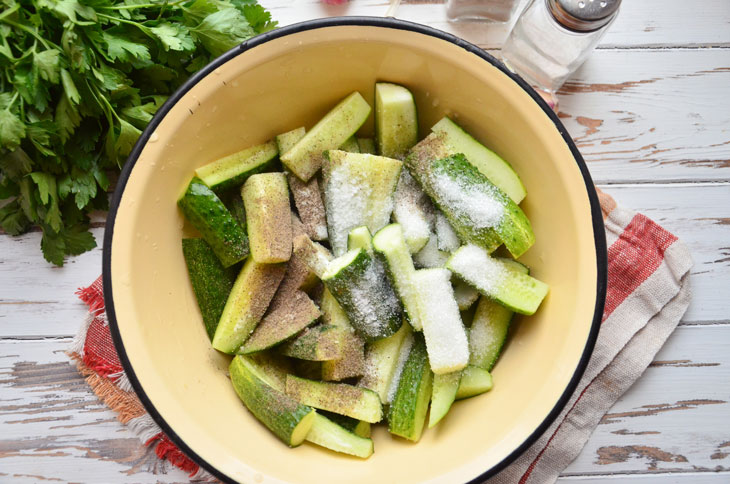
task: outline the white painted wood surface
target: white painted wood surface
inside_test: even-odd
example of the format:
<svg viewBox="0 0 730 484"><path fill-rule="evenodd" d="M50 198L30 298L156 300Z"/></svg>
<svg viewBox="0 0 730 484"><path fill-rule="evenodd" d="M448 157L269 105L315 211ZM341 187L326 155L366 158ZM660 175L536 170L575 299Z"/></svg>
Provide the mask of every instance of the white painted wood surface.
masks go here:
<svg viewBox="0 0 730 484"><path fill-rule="evenodd" d="M565 471L559 483L600 484L627 482L643 484L716 484L730 482L730 1L708 0L695 3L682 0L626 0L619 17L595 54L567 85L560 97L560 115L579 145L596 181L622 205L640 210L679 236L691 249L695 263L692 273L694 299L680 326L642 378L619 400L598 428L579 457ZM100 248L69 261L64 268L49 267L40 256L38 232L15 239L0 233L0 482L117 482L152 483L187 482L187 475L173 468L154 475L144 471L153 459L88 389L63 353L83 316L85 307L72 295L78 287L89 283L101 272ZM441 0L404 0L396 16L452 32L489 49L498 49L510 26L447 23ZM355 0L344 6L326 6L315 0L262 0L282 25L329 15L384 15L388 5L386 0ZM93 230L101 244L102 227Z"/></svg>

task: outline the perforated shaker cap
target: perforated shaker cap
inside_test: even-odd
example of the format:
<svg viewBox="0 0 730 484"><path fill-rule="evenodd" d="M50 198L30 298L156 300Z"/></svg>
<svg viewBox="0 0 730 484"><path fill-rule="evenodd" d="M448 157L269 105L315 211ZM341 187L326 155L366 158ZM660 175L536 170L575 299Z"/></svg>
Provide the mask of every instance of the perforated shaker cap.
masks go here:
<svg viewBox="0 0 730 484"><path fill-rule="evenodd" d="M555 19L564 27L579 32L588 32L597 30L608 24L615 17L622 0L546 0L550 11Z"/></svg>

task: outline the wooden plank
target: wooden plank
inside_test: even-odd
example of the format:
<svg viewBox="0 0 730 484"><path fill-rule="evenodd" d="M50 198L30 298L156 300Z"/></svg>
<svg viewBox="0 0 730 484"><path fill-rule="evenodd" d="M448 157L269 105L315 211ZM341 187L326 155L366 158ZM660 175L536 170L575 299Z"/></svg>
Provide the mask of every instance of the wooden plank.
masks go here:
<svg viewBox="0 0 730 484"><path fill-rule="evenodd" d="M67 336L75 333L86 312L85 307L74 294L78 288L90 284L101 274L101 257L102 251L100 246L86 253L69 259L63 267L56 267L45 261L40 250L40 232L32 232L15 238L5 234L0 234L0 279L2 286L0 293L0 336ZM103 236L103 228L96 228L91 231L101 245Z"/></svg>
<svg viewBox="0 0 730 484"><path fill-rule="evenodd" d="M644 51L604 50L596 52L564 87L560 94L560 117L588 162L595 181L599 183L722 180L730 180L730 102L727 96L727 87L730 83L730 49L714 50L650 50Z"/></svg>
<svg viewBox="0 0 730 484"><path fill-rule="evenodd" d="M730 479L730 473L726 472L706 472L678 473L664 473L653 475L623 474L619 474L599 476L560 476L557 481L559 484L616 484L628 482L640 484L726 484Z"/></svg>
<svg viewBox="0 0 730 484"><path fill-rule="evenodd" d="M91 391L64 353L71 341L36 341L32 342L0 341L0 482L35 483L40 481L97 483L102 482L168 483L189 481L185 473L169 466L162 466L133 433L117 421L113 412L103 405ZM166 468L166 473L154 474L148 472L149 466L157 466L160 471Z"/></svg>
<svg viewBox="0 0 730 484"><path fill-rule="evenodd" d="M695 261L692 279L694 299L683 321L690 323L728 320L727 297L718 287L730 287L730 184L670 184L660 185L603 186L605 190L616 197L617 201L628 208L639 209L676 234L689 246ZM43 261L38 248L40 233L31 233L18 238L0 234L0 278L3 282L3 289L0 295L0 337L38 336L63 336L74 335L85 313L85 306L73 295L77 288L91 283L101 272L100 248L70 260L64 268L56 268ZM101 241L102 229L93 229L97 239Z"/></svg>
<svg viewBox="0 0 730 484"><path fill-rule="evenodd" d="M702 471L730 471L730 429L726 423L730 421L730 325L680 327L676 330L645 373L605 416L578 458L564 471L565 475L584 474L681 472Z"/></svg>
<svg viewBox="0 0 730 484"><path fill-rule="evenodd" d="M624 2L618 17L602 41L601 46L615 47L722 46L730 44L727 25L730 20L730 8L725 0L704 0L700 8L689 10L686 2L682 0L643 0ZM444 0L403 0L396 13L397 18L425 24L460 36L471 42L490 48L501 46L512 24L470 22L456 23L448 21L445 13ZM385 0L359 0L336 6L325 4L318 0L263 0L259 2L268 8L282 26L315 18L343 15L385 16L389 2ZM523 0L518 11L527 3Z"/></svg>
<svg viewBox="0 0 730 484"><path fill-rule="evenodd" d="M730 285L730 184L670 184L658 185L602 186L604 190L615 198L620 205L640 211L676 235L688 246L695 263L691 271L691 283L693 298L689 308L683 319L684 323L700 323L729 320L727 289Z"/></svg>
<svg viewBox="0 0 730 484"><path fill-rule="evenodd" d="M36 482L42 479L58 479L62 482L187 482L186 475L172 468L165 474L152 475L145 472L152 456L143 451L134 435L115 421L114 414L99 403L63 353L70 341L5 341L0 342L0 474L13 482ZM722 447L730 438L727 427L720 424L730 419L730 396L727 385L730 380L730 325L680 327L639 382L618 402L590 440L585 450L565 472L569 475L599 474L600 478L585 483L607 482L604 474L645 472L656 473L697 469L730 470L730 447ZM650 481L646 484L673 482L717 483L722 481Z"/></svg>

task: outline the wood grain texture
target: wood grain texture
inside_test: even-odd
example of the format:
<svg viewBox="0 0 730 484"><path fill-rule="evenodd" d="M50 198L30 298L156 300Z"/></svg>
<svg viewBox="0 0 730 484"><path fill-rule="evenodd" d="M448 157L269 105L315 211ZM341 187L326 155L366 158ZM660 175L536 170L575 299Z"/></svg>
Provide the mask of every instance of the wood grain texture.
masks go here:
<svg viewBox="0 0 730 484"><path fill-rule="evenodd" d="M599 426L580 456L566 471L567 476L600 475L598 482L611 472L632 473L653 473L719 470L730 471L730 446L726 428L717 423L730 421L730 325L680 327L656 358L660 363L650 367L644 377L621 398ZM0 340L0 472L15 482L38 482L41 478L63 482L97 483L102 482L187 482L184 473L170 468L165 475L146 474L143 469L154 461L129 431L117 423L112 412L104 407L91 392L63 353L70 340L21 342ZM705 481L680 480L675 482L727 482L708 477ZM636 481L650 484L674 482L673 478L660 481Z"/></svg>
<svg viewBox="0 0 730 484"><path fill-rule="evenodd" d="M708 50L603 50L595 52L588 61L563 88L559 94L561 119L579 147L590 168L592 176L597 183L622 183L709 180L730 181L730 99L727 94L730 83L730 49Z"/></svg>
<svg viewBox="0 0 730 484"><path fill-rule="evenodd" d="M155 454L146 450L134 434L117 422L114 413L101 403L86 384L64 353L71 341L67 339L58 341L0 341L0 482L35 483L40 481L101 483L105 482L164 483L189 481L184 472L158 464ZM146 471L152 465L167 473L154 475Z"/></svg>
<svg viewBox="0 0 730 484"><path fill-rule="evenodd" d="M677 328L645 373L605 416L577 459L564 471L564 475L607 474L618 471L625 473L692 472L730 471L730 434L725 423L730 422L730 331L730 324L708 326L688 326Z"/></svg>
<svg viewBox="0 0 730 484"><path fill-rule="evenodd" d="M727 26L730 21L730 8L726 0L703 0L700 8L691 8L687 2L682 0L642 0L623 2L619 15L602 41L601 47L665 47L730 46L730 36ZM455 23L447 21L445 13L445 0L403 0L396 13L397 18L425 24L454 34L487 48L497 48L502 44L512 24L468 22ZM259 2L268 8L282 26L305 20L329 16L348 15L385 16L388 8L388 0L354 0L342 5L327 5L317 0L263 0ZM519 9L526 4L526 0L522 0ZM703 28L690 28L689 24Z"/></svg>
<svg viewBox="0 0 730 484"><path fill-rule="evenodd" d="M716 484L730 482L730 292L730 40L730 1L704 0L699 8L683 0L625 1L619 16L596 51L560 93L560 116L588 162L594 179L624 207L638 209L679 236L690 247L695 263L691 277L694 299L682 323L641 379L611 409L578 457L557 481L564 484L610 484L621 482L644 484ZM14 239L0 233L0 482L164 483L189 482L184 472L161 465L92 393L63 353L86 311L72 293L100 275L101 249L70 259L64 268L50 267L39 252L40 234L33 233ZM443 0L404 0L396 16L451 32L496 53L511 25L446 22ZM329 15L384 15L388 0L354 0L343 6L326 6L318 0L261 0L282 25ZM103 227L93 231L100 244ZM157 474L145 472L149 465L156 466Z"/></svg>
<svg viewBox="0 0 730 484"><path fill-rule="evenodd" d="M604 190L615 197L624 207L641 211L680 237L689 247L695 263L692 273L693 301L683 321L690 324L711 323L730 319L727 308L728 292L725 288L730 287L730 184L705 183L701 184L623 185L602 186ZM53 337L74 335L86 309L73 295L79 286L90 284L101 272L101 250L97 249L71 260L62 268L52 267L43 261L38 248L40 233L31 233L12 240L8 235L0 235L0 278L3 282L3 289L0 295L0 337ZM93 229L97 240L101 241L103 229Z"/></svg>

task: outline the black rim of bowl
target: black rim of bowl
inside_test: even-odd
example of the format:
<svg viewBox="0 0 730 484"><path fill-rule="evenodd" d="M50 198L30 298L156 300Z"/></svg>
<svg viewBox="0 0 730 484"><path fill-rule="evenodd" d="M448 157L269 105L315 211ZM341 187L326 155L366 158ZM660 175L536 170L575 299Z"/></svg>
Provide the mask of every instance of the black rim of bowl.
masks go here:
<svg viewBox="0 0 730 484"><path fill-rule="evenodd" d="M591 356L599 330L605 301L607 270L607 252L602 214L596 192L586 164L573 141L557 116L541 97L521 78L507 69L501 62L480 48L451 34L423 25L387 17L335 17L307 21L279 28L257 36L230 50L213 61L186 81L166 102L157 112L134 146L122 171L112 199L104 236L103 253L103 282L105 306L113 341L124 369L137 395L148 412L169 438L187 455L216 477L225 482L236 482L197 454L181 439L156 409L145 393L136 375L124 347L116 318L112 288L111 253L115 219L127 181L148 139L173 106L195 85L214 70L238 55L274 39L305 31L322 28L342 26L367 26L411 31L448 41L474 54L503 72L527 92L552 121L568 146L583 177L590 202L597 261L597 294L592 325L585 347L575 371L565 390L549 414L525 441L500 462L469 482L475 484L493 476L510 464L540 437L560 413L577 387Z"/></svg>

